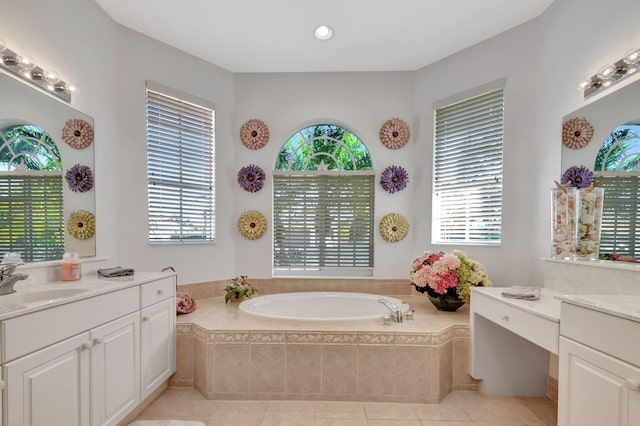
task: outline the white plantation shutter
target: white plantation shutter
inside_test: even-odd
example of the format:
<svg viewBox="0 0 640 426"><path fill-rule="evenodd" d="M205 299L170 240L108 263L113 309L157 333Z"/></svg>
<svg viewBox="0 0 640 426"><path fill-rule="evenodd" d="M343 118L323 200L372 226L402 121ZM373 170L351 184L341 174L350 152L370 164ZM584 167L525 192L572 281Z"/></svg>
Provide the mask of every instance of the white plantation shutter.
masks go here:
<svg viewBox="0 0 640 426"><path fill-rule="evenodd" d="M286 270L299 271L338 271L342 274L353 274L355 269L370 270L373 266L373 249L374 175L370 173L349 172L351 174L275 174L273 199L274 217L274 269L282 271Z"/></svg>
<svg viewBox="0 0 640 426"><path fill-rule="evenodd" d="M35 172L23 174L13 171L0 174L0 253L17 252L22 255L22 260L28 262L35 262L61 258L64 253L65 225L63 201L63 180L61 172Z"/></svg>
<svg viewBox="0 0 640 426"><path fill-rule="evenodd" d="M637 219L640 215L640 176L628 173L617 176L596 177L597 186L604 189L603 218L602 216L600 253L608 254L615 253L640 257L640 224L637 223Z"/></svg>
<svg viewBox="0 0 640 426"><path fill-rule="evenodd" d="M502 88L435 110L435 137L433 199L433 243L478 244L500 244L501 238L503 152L504 94Z"/></svg>
<svg viewBox="0 0 640 426"><path fill-rule="evenodd" d="M147 133L149 237L150 243L165 242L182 242L215 241L214 124L214 110L166 93L166 88L163 93L148 88L146 101Z"/></svg>

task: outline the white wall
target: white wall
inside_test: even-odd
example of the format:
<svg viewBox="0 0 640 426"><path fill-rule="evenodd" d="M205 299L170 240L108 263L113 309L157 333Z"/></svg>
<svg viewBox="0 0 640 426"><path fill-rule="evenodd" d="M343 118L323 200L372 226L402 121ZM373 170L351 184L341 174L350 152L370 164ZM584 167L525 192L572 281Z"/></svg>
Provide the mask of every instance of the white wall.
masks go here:
<svg viewBox="0 0 640 426"><path fill-rule="evenodd" d="M530 282L531 246L530 224L532 220L533 199L528 188L536 175L536 166L530 160L535 150L535 82L537 64L536 39L536 22L532 21L420 70L416 74L415 109L418 141L412 155L424 168L416 185L412 188L414 192L417 234L414 243L414 252L422 249L447 251L457 247L485 265L495 285L522 285L537 284ZM504 93L505 105L502 241L500 247L431 245L431 210L433 130L434 104L491 82L506 78Z"/></svg>
<svg viewBox="0 0 640 426"><path fill-rule="evenodd" d="M38 0L1 0L0 5L0 36L10 48L19 53L32 56L39 65L59 73L62 78L78 87L80 91L73 99L71 106L95 118L95 179L97 228L96 233L97 254L101 256L113 256L117 259L118 248L117 217L112 213L117 198L117 189L112 170L117 161L116 152L111 143L119 137L114 113L118 106L114 92L116 71L116 26L93 1L77 0L61 0L53 2Z"/></svg>
<svg viewBox="0 0 640 426"><path fill-rule="evenodd" d="M111 141L118 153L118 163L112 168L119 190L118 201L114 208L120 218L118 227L120 263L124 266L131 266L141 270L159 270L166 266L173 266L178 273L178 281L182 284L234 277L234 253L235 235L232 223L234 195L228 184L229 177L234 175L234 149L235 141L231 131L234 83L232 73L119 25L116 62L120 64L115 88L118 100L117 116L118 124L118 137ZM215 105L216 119L216 176L217 227L215 244L192 244L148 245L148 238L145 92L147 80L205 99Z"/></svg>
<svg viewBox="0 0 640 426"><path fill-rule="evenodd" d="M270 231L259 241L245 241L236 230L237 217L248 208L263 210L271 220L271 180L257 195L242 191L235 180L238 169L251 162L271 171L280 144L297 129L320 120L330 120L352 129L371 149L377 174L391 163L406 167L411 178L407 190L392 195L376 189L376 224L386 212L405 213L411 225L408 238L399 243L387 243L376 234L376 278L405 278L410 261L423 250L450 250L449 246L430 247L432 118L433 103L497 79L506 78L505 157L503 239L502 247L468 247L467 254L485 263L496 285L542 285L542 258L549 253L548 190L560 173L560 118L585 104L574 85L604 64L619 58L628 48L640 45L640 1L614 0L606 4L589 0L556 0L540 18L413 73L258 74L236 75L115 24L92 0L3 0L0 4L0 36L14 49L34 56L39 64L54 70L81 89L71 105L96 119L97 255L113 256L112 262L152 271L171 264L178 270L181 284L226 278L241 274L269 278L271 269ZM146 241L146 165L144 129L144 81L148 79L208 99L217 105L217 243L213 246L150 247ZM378 132L383 121L396 115L410 124L413 136L407 147L390 152L379 143ZM249 151L239 141L239 127L249 118L262 118L271 129L271 140L263 150Z"/></svg>
<svg viewBox="0 0 640 426"><path fill-rule="evenodd" d="M537 43L540 54L535 84L538 95L535 101L536 121L536 149L532 161L535 165L537 179L533 181L532 191L536 198L530 232L533 251L531 259L534 265L533 275L538 282L543 277L543 263L540 259L549 255L550 222L549 218L550 204L549 189L554 186L553 181L561 178L561 139L562 117L607 94L620 89L623 85L617 85L586 101L575 87L579 82L596 73L605 65L621 58L629 49L640 46L640 27L637 20L640 15L640 2L633 0L612 0L606 3L593 0L556 0L538 20L538 30ZM590 141L598 144L602 141ZM594 166L584 164L590 168Z"/></svg>
<svg viewBox="0 0 640 426"><path fill-rule="evenodd" d="M228 187L236 193L235 219L248 209L261 210L268 219L269 229L261 239L255 241L245 240L236 230L236 273L258 278L271 277L272 173L276 158L284 142L297 131L311 124L334 123L348 128L362 140L371 153L378 183L381 171L392 164L404 166L409 174L409 187L415 185L415 175L422 166L411 161L417 142L413 136L406 146L398 150L386 149L379 140L379 130L386 120L395 117L405 120L413 130L414 126L412 108L414 72L365 73L312 73L236 74L236 112L233 126L236 156L235 171L228 175ZM406 277L412 254L411 249L414 232L412 226L406 239L397 243L387 243L375 232L375 278ZM413 201L408 190L389 195L376 183L375 226L385 214L395 212L405 214L413 226ZM239 128L250 118L260 118L270 129L270 140L261 150L248 150L239 139ZM259 165L268 175L264 188L258 193L248 193L241 189L235 180L238 169L251 163ZM398 271L399 258L404 261Z"/></svg>

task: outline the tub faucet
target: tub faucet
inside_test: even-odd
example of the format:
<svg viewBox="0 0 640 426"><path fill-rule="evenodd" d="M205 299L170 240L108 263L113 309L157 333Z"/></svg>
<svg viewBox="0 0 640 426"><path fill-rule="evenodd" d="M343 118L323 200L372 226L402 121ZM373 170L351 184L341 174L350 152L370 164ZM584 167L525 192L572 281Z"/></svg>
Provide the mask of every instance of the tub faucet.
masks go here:
<svg viewBox="0 0 640 426"><path fill-rule="evenodd" d="M396 306L396 305L389 301L381 298L382 299L378 299L378 302L384 305L391 312L393 320L397 322L403 323L403 317L401 309Z"/></svg>
<svg viewBox="0 0 640 426"><path fill-rule="evenodd" d="M22 263L4 263L0 265L0 295L4 295L9 294L15 292L14 287L17 281L24 280L28 278L28 274L14 274L15 270L18 266L22 265Z"/></svg>

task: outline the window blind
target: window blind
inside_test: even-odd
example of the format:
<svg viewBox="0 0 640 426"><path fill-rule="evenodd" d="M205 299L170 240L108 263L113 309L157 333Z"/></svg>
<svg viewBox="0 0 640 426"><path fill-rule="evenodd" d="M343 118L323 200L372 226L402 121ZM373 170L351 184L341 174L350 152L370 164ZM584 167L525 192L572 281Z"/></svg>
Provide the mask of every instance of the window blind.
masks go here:
<svg viewBox="0 0 640 426"><path fill-rule="evenodd" d="M502 88L435 110L434 174L432 211L433 215L432 243L483 244L500 244L501 238L504 104Z"/></svg>
<svg viewBox="0 0 640 426"><path fill-rule="evenodd" d="M279 269L314 270L325 270L331 268L373 268L373 246L374 176L370 174L340 175L321 174L315 175L287 175L274 175L273 207L274 211L274 268Z"/></svg>
<svg viewBox="0 0 640 426"><path fill-rule="evenodd" d="M214 111L210 109L147 88L146 104L147 134L148 192L149 227L149 239L150 243L159 242L210 241L215 240L215 193L214 170Z"/></svg>
<svg viewBox="0 0 640 426"><path fill-rule="evenodd" d="M13 172L5 174L0 174L0 253L17 252L21 254L23 261L32 262L56 259L61 259L64 253L65 225L63 201L63 180L60 173L43 173L23 175Z"/></svg>
<svg viewBox="0 0 640 426"><path fill-rule="evenodd" d="M640 215L640 176L629 174L622 176L616 176L596 177L598 186L604 188L604 200L601 232L600 253L610 254L614 253L633 256L637 258L640 257L640 227L636 220Z"/></svg>

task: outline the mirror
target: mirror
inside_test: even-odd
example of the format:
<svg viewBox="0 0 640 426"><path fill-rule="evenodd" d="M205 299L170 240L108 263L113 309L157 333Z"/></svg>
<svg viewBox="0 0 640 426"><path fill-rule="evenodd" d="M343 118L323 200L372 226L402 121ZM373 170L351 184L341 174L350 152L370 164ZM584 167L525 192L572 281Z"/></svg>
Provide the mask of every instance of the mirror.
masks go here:
<svg viewBox="0 0 640 426"><path fill-rule="evenodd" d="M605 188L601 237L601 257L614 253L629 256L631 261L640 258L640 227L638 227L640 212L640 169L637 165L640 155L637 133L640 122L640 79L589 104L582 108L569 114L563 118L563 123L575 118L587 120L593 128L593 136L586 146L576 149L569 148L563 144L560 176L571 166L583 166L594 172L595 179L599 186ZM618 164L618 173L613 172ZM617 145L620 149L614 149Z"/></svg>
<svg viewBox="0 0 640 426"><path fill-rule="evenodd" d="M93 185L93 171L95 167L93 135L93 119L62 102L4 73L0 73L0 184L0 256L9 251L20 251L24 261L60 260L63 252L76 252L84 257L96 255L95 228L95 189ZM35 226L44 216L50 223L46 232ZM84 178L86 182L89 176L91 185L78 185ZM31 182L37 177L37 185ZM62 199L62 205L55 201ZM56 149L59 156L56 161Z"/></svg>

